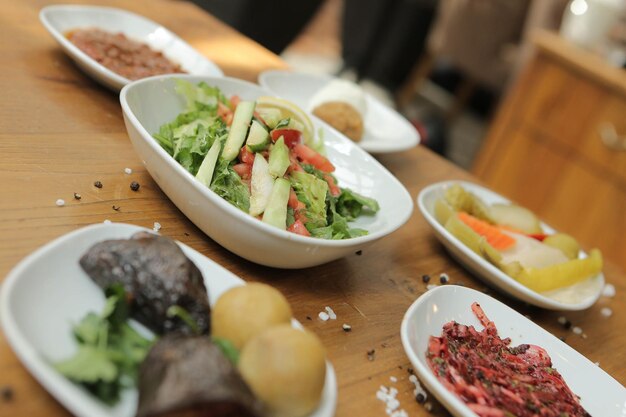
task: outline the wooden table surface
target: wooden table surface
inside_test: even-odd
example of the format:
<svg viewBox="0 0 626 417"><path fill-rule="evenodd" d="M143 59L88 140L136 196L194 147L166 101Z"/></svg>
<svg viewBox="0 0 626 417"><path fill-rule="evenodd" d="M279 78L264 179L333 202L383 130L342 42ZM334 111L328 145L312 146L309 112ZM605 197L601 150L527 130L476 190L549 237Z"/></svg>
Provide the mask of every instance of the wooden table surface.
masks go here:
<svg viewBox="0 0 626 417"><path fill-rule="evenodd" d="M452 282L487 291L485 285L465 271L443 250L417 209L404 227L362 252L325 265L300 271L272 269L255 265L223 249L200 231L167 199L145 170L133 150L125 130L117 95L92 82L68 59L39 22L37 14L46 1L22 0L3 3L0 19L0 173L0 277L4 277L25 255L60 235L106 219L151 227L157 220L162 226L161 233L191 246L246 280L267 282L281 290L292 304L296 318L322 338L336 371L339 387L337 416L385 416L385 406L374 396L380 385L396 386L402 407L411 417L430 414L412 398L412 385L408 380L409 363L402 348L398 331L405 310L426 288L420 277L448 272ZM168 27L220 66L227 75L254 81L261 70L286 67L277 57L187 2L155 0L151 1L112 1L108 3L135 11ZM616 298L603 298L586 312L564 314L587 334L586 340L561 327L556 319L563 314L530 307L489 291L568 343L625 385L626 381L626 279L624 273L611 265L605 267L606 278L617 288ZM11 391L12 395L0 396L0 416L61 416L69 414L25 371L0 332L0 391ZM451 179L473 180L472 176L420 146L409 151L379 157L380 161L404 184L414 198L429 183ZM326 306L332 306L339 319L323 322L314 317ZM430 397L434 416L447 413ZM600 314L601 307L611 307L614 315L606 319ZM142 184L138 193L128 189L132 179ZM340 326L348 322L354 330L346 334ZM61 197L67 204L58 208L54 202ZM92 185L97 179L105 185L100 190ZM375 360L368 360L368 350L375 350ZM75 192L82 194L80 202L72 198ZM125 167L133 168L131 176L124 173Z"/></svg>

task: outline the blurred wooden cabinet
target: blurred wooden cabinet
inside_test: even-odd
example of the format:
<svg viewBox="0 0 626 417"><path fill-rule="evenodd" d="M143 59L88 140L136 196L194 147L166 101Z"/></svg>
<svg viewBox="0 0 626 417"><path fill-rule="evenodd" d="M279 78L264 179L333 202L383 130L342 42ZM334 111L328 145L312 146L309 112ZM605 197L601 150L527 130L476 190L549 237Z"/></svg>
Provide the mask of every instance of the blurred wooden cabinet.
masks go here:
<svg viewBox="0 0 626 417"><path fill-rule="evenodd" d="M626 70L611 67L600 58L588 52L579 49L554 34L542 32L535 37L535 54L500 109L474 166L474 173L492 188L536 212L548 223L575 236L587 246L600 248L606 257L626 268Z"/></svg>

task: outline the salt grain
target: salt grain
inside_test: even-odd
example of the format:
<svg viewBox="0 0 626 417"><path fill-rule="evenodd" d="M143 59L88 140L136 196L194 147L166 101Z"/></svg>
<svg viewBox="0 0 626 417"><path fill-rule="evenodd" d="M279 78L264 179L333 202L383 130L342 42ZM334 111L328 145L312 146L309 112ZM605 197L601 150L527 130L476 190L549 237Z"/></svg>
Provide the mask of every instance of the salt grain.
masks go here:
<svg viewBox="0 0 626 417"><path fill-rule="evenodd" d="M352 329L351 325L343 323L342 327L345 332L350 332Z"/></svg>
<svg viewBox="0 0 626 417"><path fill-rule="evenodd" d="M331 307L327 306L326 305L325 309L328 314L328 315L331 320L335 320L337 317L335 313L332 309Z"/></svg>
<svg viewBox="0 0 626 417"><path fill-rule="evenodd" d="M557 320L559 324L563 325L568 321L566 317L562 316L560 316Z"/></svg>
<svg viewBox="0 0 626 417"><path fill-rule="evenodd" d="M574 334L581 335L583 332L581 328L577 326L576 326L572 328L572 331Z"/></svg>
<svg viewBox="0 0 626 417"><path fill-rule="evenodd" d="M613 312L610 308L606 307L605 307L601 309L601 315L608 318L609 317L613 314Z"/></svg>
<svg viewBox="0 0 626 417"><path fill-rule="evenodd" d="M62 199L57 199L56 201L56 205L60 207L64 206L65 205L65 201Z"/></svg>
<svg viewBox="0 0 626 417"><path fill-rule="evenodd" d="M615 288L613 284L607 283L604 287L602 293L603 296L611 298L615 296L616 292Z"/></svg>
<svg viewBox="0 0 626 417"><path fill-rule="evenodd" d="M391 376L390 379L390 380L392 383L396 383L397 382L397 378L395 376Z"/></svg>
<svg viewBox="0 0 626 417"><path fill-rule="evenodd" d="M409 377L409 381L413 383L415 387L413 391L413 394L416 399L419 403L424 403L428 396L427 392L424 390L415 374L411 374Z"/></svg>
<svg viewBox="0 0 626 417"><path fill-rule="evenodd" d="M133 172L132 169L127 167L127 168L124 169L124 171L125 173L130 175Z"/></svg>
<svg viewBox="0 0 626 417"><path fill-rule="evenodd" d="M102 222L105 224L110 224L112 223L111 220L107 219L106 219Z"/></svg>
<svg viewBox="0 0 626 417"><path fill-rule="evenodd" d="M426 403L425 402L424 407L428 412L432 411L432 409L433 407L431 403Z"/></svg>
<svg viewBox="0 0 626 417"><path fill-rule="evenodd" d="M320 312L318 315L318 316L322 321L326 321L329 320L329 315L325 312Z"/></svg>
<svg viewBox="0 0 626 417"><path fill-rule="evenodd" d="M158 232L161 228L162 227L160 223L158 222L154 222L153 229L154 232Z"/></svg>
<svg viewBox="0 0 626 417"><path fill-rule="evenodd" d="M392 387L390 388L381 385L378 390L376 394L376 398L381 401L385 403L385 408L386 414L392 417L409 417L405 410L399 409L400 405L400 401L396 398L398 393L397 389Z"/></svg>

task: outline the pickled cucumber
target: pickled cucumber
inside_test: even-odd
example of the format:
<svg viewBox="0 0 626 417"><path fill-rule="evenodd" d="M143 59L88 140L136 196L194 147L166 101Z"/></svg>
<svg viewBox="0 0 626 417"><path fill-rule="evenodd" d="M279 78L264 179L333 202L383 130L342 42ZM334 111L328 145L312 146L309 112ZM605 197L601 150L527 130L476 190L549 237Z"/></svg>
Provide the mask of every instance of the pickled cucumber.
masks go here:
<svg viewBox="0 0 626 417"><path fill-rule="evenodd" d="M453 235L474 252L482 256L480 249L480 241L482 237L471 229L471 228L461 221L455 213L454 215L450 216L446 222L444 227Z"/></svg>
<svg viewBox="0 0 626 417"><path fill-rule="evenodd" d="M528 234L537 234L542 233L540 222L536 215L531 211L523 207L510 204L494 204L489 207L489 216L495 224L512 228Z"/></svg>
<svg viewBox="0 0 626 417"><path fill-rule="evenodd" d="M443 199L439 199L435 201L434 208L434 217L440 224L445 225L448 220L451 216L456 214L455 210Z"/></svg>
<svg viewBox="0 0 626 417"><path fill-rule="evenodd" d="M556 233L558 234L551 235L547 237L543 240L543 244L550 246L554 248L558 249L564 253L567 258L572 259L577 259L580 249L579 245L575 238L569 235L562 233Z"/></svg>
<svg viewBox="0 0 626 417"><path fill-rule="evenodd" d="M588 258L571 260L567 262L554 265L542 268L523 268L519 274L515 277L520 283L533 290L539 292L543 292L572 285L589 278L599 273L602 269L603 262L601 252L594 248L590 253Z"/></svg>
<svg viewBox="0 0 626 417"><path fill-rule="evenodd" d="M463 211L482 220L494 223L490 215L490 207L486 204L478 197L466 190L458 184L454 184L446 189L445 199L452 209L456 211Z"/></svg>

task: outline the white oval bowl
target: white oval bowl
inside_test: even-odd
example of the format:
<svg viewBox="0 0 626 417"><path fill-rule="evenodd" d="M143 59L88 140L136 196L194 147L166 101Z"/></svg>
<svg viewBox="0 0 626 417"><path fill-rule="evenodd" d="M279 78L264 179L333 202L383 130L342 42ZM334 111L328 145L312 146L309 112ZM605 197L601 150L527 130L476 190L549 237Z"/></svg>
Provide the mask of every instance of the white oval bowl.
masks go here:
<svg viewBox="0 0 626 417"><path fill-rule="evenodd" d="M354 143L370 153L379 154L403 151L416 146L420 141L419 133L405 118L393 109L384 104L370 94L365 93L367 109L364 119L364 132L362 140ZM334 78L324 75L318 75L276 70L264 71L258 76L259 84L268 89L274 94L297 104L306 111L310 110L310 99Z"/></svg>
<svg viewBox="0 0 626 417"><path fill-rule="evenodd" d="M537 345L545 349L551 357L553 366L562 376L572 391L581 398L581 404L592 416L626 416L626 389L612 377L577 351L525 317L504 304L485 294L465 287L450 285L435 288L423 294L408 308L401 325L401 338L404 349L419 379L428 389L455 417L476 417L477 415L466 406L463 401L444 387L430 369L426 358L429 336L441 336L443 325L453 320L466 325L471 325L480 330L482 326L471 310L471 303L478 302L489 319L494 322L501 338L511 337L511 346L528 343Z"/></svg>
<svg viewBox="0 0 626 417"><path fill-rule="evenodd" d="M117 92L125 85L132 81L112 71L94 60L68 40L65 34L71 30L82 28L97 28L115 33L120 32L129 38L146 44L153 50L161 52L171 61L180 65L182 69L191 74L213 76L222 76L224 72L215 64L206 58L168 29L144 17L125 10L109 7L81 5L55 5L45 7L41 10L39 16L43 25L75 63L86 73L96 81Z"/></svg>
<svg viewBox="0 0 626 417"><path fill-rule="evenodd" d="M380 210L375 216L362 216L349 225L368 230L368 235L342 240L330 240L301 236L266 224L238 209L200 183L165 151L151 136L163 124L171 121L184 110L184 99L174 92L175 79L182 78L193 83L204 81L210 85L219 87L227 96L235 94L246 100L252 100L270 93L257 85L232 78L216 78L192 76L165 75L137 81L123 88L120 97L127 130L136 151L149 172L160 187L185 215L210 237L227 249L253 262L272 267L287 268L302 268L322 264L342 257L361 249L396 230L407 221L413 210L412 199L403 185L376 160L345 137L326 125L314 120L316 131L322 130L328 158L336 167L335 174L341 187L347 187L365 196L375 198L380 206Z"/></svg>
<svg viewBox="0 0 626 417"><path fill-rule="evenodd" d="M456 183L477 196L488 204L499 203L511 203L508 199L488 189L473 183L462 181L445 181L430 185L421 191L417 199L417 204L423 216L433 229L438 240L443 244L450 254L475 275L504 292L520 300L539 307L555 310L583 310L593 305L601 294L605 281L604 275L601 273L575 285L543 293L537 292L523 285L474 252L449 232L436 219L434 215L434 204L437 199L443 197L446 187ZM546 233L556 233L554 229L542 222L541 226ZM581 251L579 258L584 258L588 255Z"/></svg>
<svg viewBox="0 0 626 417"><path fill-rule="evenodd" d="M62 404L73 414L82 417L135 417L138 397L137 389L124 390L119 403L112 408L104 404L86 390L66 378L53 368L51 363L65 359L75 353L77 347L72 335L72 325L80 321L88 312L98 312L103 309L105 298L103 292L80 267L79 258L93 245L107 239L127 239L137 232L150 230L129 224L113 223L91 225L62 236L42 247L25 258L7 275L0 289L0 322L6 338L16 355L33 376ZM202 272L211 305L215 303L221 294L234 286L245 285L244 281L205 256L186 245L178 243L185 254ZM325 383L320 404L308 417L332 417L336 408L337 396L337 383L333 367L328 361ZM297 321L293 320L294 327L301 327Z"/></svg>

